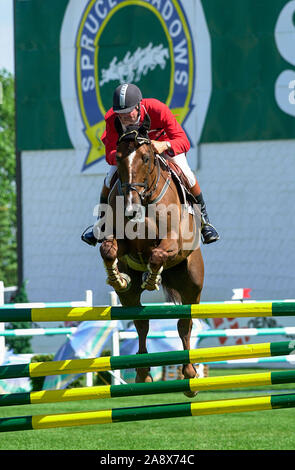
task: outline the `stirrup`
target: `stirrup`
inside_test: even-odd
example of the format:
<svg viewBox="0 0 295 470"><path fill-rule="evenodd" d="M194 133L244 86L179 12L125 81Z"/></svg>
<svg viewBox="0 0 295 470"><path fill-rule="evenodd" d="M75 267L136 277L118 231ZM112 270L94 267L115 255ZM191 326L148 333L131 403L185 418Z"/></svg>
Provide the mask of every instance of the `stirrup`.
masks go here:
<svg viewBox="0 0 295 470"><path fill-rule="evenodd" d="M220 237L217 231L213 225L211 223L207 222L205 224L204 222L201 232L201 236L203 244L209 244L215 242L220 239ZM208 232L204 234L203 232Z"/></svg>
<svg viewBox="0 0 295 470"><path fill-rule="evenodd" d="M93 225L89 226L83 231L83 232L81 236L82 241L83 241L89 245L92 246L96 246L96 245L98 242L97 238L94 236L93 229ZM88 230L91 229L93 230Z"/></svg>

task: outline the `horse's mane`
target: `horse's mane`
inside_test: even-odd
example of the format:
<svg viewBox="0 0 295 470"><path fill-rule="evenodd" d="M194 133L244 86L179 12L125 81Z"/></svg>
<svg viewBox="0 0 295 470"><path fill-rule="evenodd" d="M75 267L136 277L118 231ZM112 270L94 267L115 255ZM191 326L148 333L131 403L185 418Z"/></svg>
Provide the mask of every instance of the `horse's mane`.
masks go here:
<svg viewBox="0 0 295 470"><path fill-rule="evenodd" d="M121 142L127 142L136 140L137 137L141 137L149 140L148 132L150 129L150 118L148 114L146 114L143 123L139 124L135 124L126 126L123 126L119 118L117 116L115 119L115 126Z"/></svg>
<svg viewBox="0 0 295 470"><path fill-rule="evenodd" d="M126 127L125 128L124 132L122 135L120 141L126 142L135 141L137 137L141 137L147 139L149 138L148 133L147 131L141 128L141 126L137 125L130 125Z"/></svg>

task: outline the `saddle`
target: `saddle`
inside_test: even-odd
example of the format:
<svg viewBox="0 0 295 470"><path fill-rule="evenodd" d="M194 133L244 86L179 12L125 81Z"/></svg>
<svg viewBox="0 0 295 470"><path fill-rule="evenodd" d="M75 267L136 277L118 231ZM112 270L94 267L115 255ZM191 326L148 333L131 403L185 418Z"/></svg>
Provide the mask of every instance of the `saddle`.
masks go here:
<svg viewBox="0 0 295 470"><path fill-rule="evenodd" d="M161 156L160 157L161 161L163 162L165 166L169 168L171 175L177 189L180 200L182 204L187 204L191 207L193 207L193 204L199 204L195 198L191 192L189 188L190 188L189 182L187 178L179 166L171 161L172 160L167 160Z"/></svg>

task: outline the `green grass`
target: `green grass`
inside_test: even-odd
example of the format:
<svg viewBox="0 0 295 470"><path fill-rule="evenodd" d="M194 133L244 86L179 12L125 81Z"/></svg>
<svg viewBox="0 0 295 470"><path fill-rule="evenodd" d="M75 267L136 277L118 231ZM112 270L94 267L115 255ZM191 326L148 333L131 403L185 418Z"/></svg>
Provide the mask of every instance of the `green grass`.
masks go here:
<svg viewBox="0 0 295 470"><path fill-rule="evenodd" d="M293 450L295 446L295 408L287 409L216 415L167 419L124 423L117 423L30 431L10 432L0 434L0 450L186 450ZM154 404L187 402L191 401L181 393L149 396L70 402L52 404L0 407L0 417L61 413ZM198 394L193 400L213 400L260 395L264 390L264 394L289 392L294 391L294 383L281 385L220 391L204 392ZM210 375L228 375L236 373L260 372L256 370L210 370Z"/></svg>

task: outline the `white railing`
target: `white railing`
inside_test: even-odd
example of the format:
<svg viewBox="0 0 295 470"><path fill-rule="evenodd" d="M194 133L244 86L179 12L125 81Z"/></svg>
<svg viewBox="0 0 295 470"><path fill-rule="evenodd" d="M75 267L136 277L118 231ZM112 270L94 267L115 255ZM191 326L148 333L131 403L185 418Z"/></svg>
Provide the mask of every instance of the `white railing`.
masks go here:
<svg viewBox="0 0 295 470"><path fill-rule="evenodd" d="M275 335L295 335L295 327L282 327L278 328L249 328L227 329L204 329L202 332L200 328L194 328L192 331L192 337L197 337L200 339L212 337L233 337ZM0 323L0 365L3 361L5 353L5 337L18 336L57 335L63 334L69 336L77 331L77 327L43 328L21 329L13 330L9 329L5 330L5 323ZM136 331L125 331L119 330L117 321L113 322L112 348L111 355L116 356L120 356L120 342L124 339L136 339L138 335ZM65 306L73 307L86 306L93 306L93 295L91 290L86 290L86 301L79 301L52 303L35 303L20 304L18 305L32 308L37 306L40 307ZM148 334L147 338L179 338L177 331L173 331L153 332ZM4 284L0 280L0 305L4 305L4 293L7 291L15 291L16 287L12 287L4 288ZM117 385L121 383L125 383L121 377L120 370L111 371L113 384ZM110 306L116 306L120 305L116 292L110 291ZM86 374L86 386L93 386L93 373L90 372ZM269 358L266 362L275 361L276 358ZM283 362L287 360L282 357L277 359ZM224 363L230 363L233 361L224 361ZM258 362L265 362L261 358ZM240 362L235 360L234 365ZM256 301L246 301L254 303ZM246 363L246 361L241 361L241 363ZM162 305L169 303L160 303Z"/></svg>

